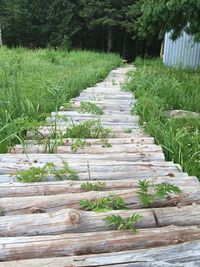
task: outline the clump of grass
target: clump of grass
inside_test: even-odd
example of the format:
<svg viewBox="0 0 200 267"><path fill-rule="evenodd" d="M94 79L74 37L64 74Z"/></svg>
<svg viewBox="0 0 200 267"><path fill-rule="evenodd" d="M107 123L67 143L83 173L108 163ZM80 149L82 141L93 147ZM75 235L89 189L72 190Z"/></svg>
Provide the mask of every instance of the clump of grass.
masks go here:
<svg viewBox="0 0 200 267"><path fill-rule="evenodd" d="M102 115L104 114L103 110L100 108L94 103L87 101L81 101L80 104L80 108L79 112L82 113L89 113L93 114Z"/></svg>
<svg viewBox="0 0 200 267"><path fill-rule="evenodd" d="M3 216L5 216L5 212L1 207L0 209L0 217Z"/></svg>
<svg viewBox="0 0 200 267"><path fill-rule="evenodd" d="M103 189L105 187L106 183L105 182L101 182L93 183L88 182L81 184L81 189L85 190L86 191L99 191Z"/></svg>
<svg viewBox="0 0 200 267"><path fill-rule="evenodd" d="M129 230L136 234L137 230L135 226L135 224L139 222L142 218L143 217L139 214L135 213L130 217L124 218L119 215L111 215L106 217L105 219L108 225L110 226L114 226L118 229L116 230Z"/></svg>
<svg viewBox="0 0 200 267"><path fill-rule="evenodd" d="M111 131L111 130L102 126L100 120L88 120L90 121L85 121L78 124L75 124L72 120L72 126L68 128L66 133L64 135L65 138L77 138L81 139L92 138L108 138L109 134Z"/></svg>
<svg viewBox="0 0 200 267"><path fill-rule="evenodd" d="M129 89L133 91L138 100L132 112L137 112L140 116L140 122L148 133L155 137L157 143L162 146L167 160L171 160L181 165L183 170L183 171L200 178L200 120L197 118L170 118L166 116L166 111L171 110L179 109L196 112L200 112L200 89L199 91L200 78L199 71L185 70L165 67L160 60L148 60L142 61L138 59L135 64L137 68L133 75L134 79L128 84Z"/></svg>
<svg viewBox="0 0 200 267"><path fill-rule="evenodd" d="M127 205L124 200L124 199L118 196L113 195L95 200L88 200L86 199L80 200L79 205L80 203L81 208L87 211L95 211L100 212L112 210L120 210L127 209Z"/></svg>
<svg viewBox="0 0 200 267"><path fill-rule="evenodd" d="M56 180L60 181L68 179L69 180L76 180L78 179L78 175L76 171L71 169L66 162L63 161L63 167L59 169L58 169L54 163L47 163L42 167L31 167L30 169L22 171L17 173L16 178L19 182L25 183L29 183L40 182L48 181L48 176L50 175L54 175L56 179Z"/></svg>
<svg viewBox="0 0 200 267"><path fill-rule="evenodd" d="M179 194L181 193L181 189L178 187L172 184L164 183L153 186L151 188L150 183L150 182L146 180L140 180L139 183L139 189L137 193L139 197L140 200L145 207L148 207L153 204L156 199L162 199L166 198L169 194L173 193L175 194Z"/></svg>

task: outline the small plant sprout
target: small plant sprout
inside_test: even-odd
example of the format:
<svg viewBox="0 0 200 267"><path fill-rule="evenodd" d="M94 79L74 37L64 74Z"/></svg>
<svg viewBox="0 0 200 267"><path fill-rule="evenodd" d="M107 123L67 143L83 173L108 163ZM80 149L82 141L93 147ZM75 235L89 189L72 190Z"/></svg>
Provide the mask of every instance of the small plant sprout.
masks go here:
<svg viewBox="0 0 200 267"><path fill-rule="evenodd" d="M76 152L78 152L76 151L80 148L83 149L85 147L89 145L90 144L85 141L87 140L83 140L79 138L78 138L74 141L73 142L70 147L71 147L71 151Z"/></svg>
<svg viewBox="0 0 200 267"><path fill-rule="evenodd" d="M138 195L140 200L143 204L146 207L150 206L154 201L154 196L149 193L150 186L150 182L146 180L140 180L139 183L139 188Z"/></svg>
<svg viewBox="0 0 200 267"><path fill-rule="evenodd" d="M5 211L1 208L0 209L0 216L4 216L5 215Z"/></svg>
<svg viewBox="0 0 200 267"><path fill-rule="evenodd" d="M118 196L113 195L95 200L88 200L86 199L80 200L79 205L80 203L81 208L87 211L93 211L102 212L110 210L122 210L127 209L127 205L124 200L124 199Z"/></svg>
<svg viewBox="0 0 200 267"><path fill-rule="evenodd" d="M108 139L103 139L102 142L102 147L112 147L112 145L113 144L109 143Z"/></svg>
<svg viewBox="0 0 200 267"><path fill-rule="evenodd" d="M124 133L132 133L132 129L130 128L128 128L124 130Z"/></svg>
<svg viewBox="0 0 200 267"><path fill-rule="evenodd" d="M143 217L139 214L135 213L130 217L124 218L119 215L111 215L106 217L105 219L107 223L109 226L113 226L117 228L117 230L129 230L136 234L137 230L135 226L135 224L139 222L142 218Z"/></svg>
<svg viewBox="0 0 200 267"><path fill-rule="evenodd" d="M28 183L39 182L48 181L48 176L50 175L54 175L57 181L58 179L59 181L68 179L69 180L76 180L78 179L78 175L76 171L69 168L68 164L67 163L63 161L63 167L59 169L58 169L54 163L47 163L42 167L31 167L30 169L22 171L18 173L17 174L16 179L20 182L24 183Z"/></svg>
<svg viewBox="0 0 200 267"><path fill-rule="evenodd" d="M80 105L80 109L79 112L82 113L89 113L93 114L102 115L104 114L103 110L100 108L94 103L87 101L81 101Z"/></svg>
<svg viewBox="0 0 200 267"><path fill-rule="evenodd" d="M139 190L137 193L139 197L140 200L145 207L148 207L153 204L156 199L161 199L165 198L170 194L172 193L177 194L181 193L181 189L180 188L176 186L171 184L165 183L160 184L151 186L149 181L145 180L140 180L139 183Z"/></svg>
<svg viewBox="0 0 200 267"><path fill-rule="evenodd" d="M87 182L82 184L81 185L81 189L85 190L86 191L99 191L103 189L105 187L106 183L102 182L93 183Z"/></svg>
<svg viewBox="0 0 200 267"><path fill-rule="evenodd" d="M90 121L86 121L79 123L81 124L75 124L72 120L72 126L68 128L66 133L64 135L65 138L78 138L82 139L91 138L108 138L108 136L111 131L111 130L102 126L100 120L88 120Z"/></svg>

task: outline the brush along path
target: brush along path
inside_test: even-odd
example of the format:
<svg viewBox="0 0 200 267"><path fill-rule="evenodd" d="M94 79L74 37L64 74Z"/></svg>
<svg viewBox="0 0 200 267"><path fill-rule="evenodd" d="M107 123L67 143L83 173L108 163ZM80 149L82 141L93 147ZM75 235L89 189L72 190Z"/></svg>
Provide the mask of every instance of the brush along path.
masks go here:
<svg viewBox="0 0 200 267"><path fill-rule="evenodd" d="M162 148L154 143L154 139L148 136L139 128L138 117L130 114L130 110L135 101L131 93L122 90L125 74L132 68L128 67L112 71L106 80L84 91L76 98L46 119L46 125L42 126L36 131L27 133L27 140L24 145L18 145L11 149L10 154L0 155L0 232L0 266L12 267L17 266L126 266L178 266L183 267L186 262L194 265L200 262L199 248L200 244L200 186L196 177L191 177L180 171L180 167L171 162L165 162ZM167 183L179 187L182 192L172 193L161 199L157 197L149 207L145 207L138 194L139 186L139 180L145 179L149 182L151 192L157 186L163 183ZM80 200L95 201L102 199L108 199L112 196L117 196L124 199L127 210L110 210L106 212L85 211L80 204ZM64 162L68 162L65 171L70 170L74 180L61 180L71 177L53 172L47 171L41 181L20 183L17 177L26 170L37 168L45 172L46 166L53 165L56 170L62 170ZM117 231L115 226L109 226L106 220L106 216L119 215L125 219L129 218L135 213L142 215L141 219L136 223L137 233L129 231Z"/></svg>

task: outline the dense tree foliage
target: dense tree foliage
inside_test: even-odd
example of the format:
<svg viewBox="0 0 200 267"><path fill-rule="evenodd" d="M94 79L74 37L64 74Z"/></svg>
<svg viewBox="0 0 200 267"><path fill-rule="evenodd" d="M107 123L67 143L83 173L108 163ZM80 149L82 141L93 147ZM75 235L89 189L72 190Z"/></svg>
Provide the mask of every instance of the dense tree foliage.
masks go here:
<svg viewBox="0 0 200 267"><path fill-rule="evenodd" d="M118 52L126 58L133 58L136 54L145 55L157 55L159 52L160 43L166 30L174 30L173 37L177 37L184 28L190 33L195 34L196 38L200 38L200 0L117 0L52 0L48 1L42 0L0 0L0 26L2 30L3 38L4 43L10 46L43 47L51 46L53 47L92 49Z"/></svg>
<svg viewBox="0 0 200 267"><path fill-rule="evenodd" d="M137 5L137 10L140 10L140 14L138 14L137 22L133 25L137 28L139 34L144 37L155 36L159 33L161 39L166 31L172 31L172 38L176 39L181 33L184 29L188 33L193 35L197 41L200 41L200 0L145 0L139 0L136 4L132 6L132 14L135 14L135 8Z"/></svg>

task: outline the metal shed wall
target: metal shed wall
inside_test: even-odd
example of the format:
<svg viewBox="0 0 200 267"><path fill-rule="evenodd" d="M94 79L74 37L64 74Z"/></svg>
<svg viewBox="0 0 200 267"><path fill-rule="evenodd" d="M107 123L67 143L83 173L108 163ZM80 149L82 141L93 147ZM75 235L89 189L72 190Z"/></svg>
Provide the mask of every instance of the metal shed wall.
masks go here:
<svg viewBox="0 0 200 267"><path fill-rule="evenodd" d="M192 36L189 35L185 32L182 33L182 36L175 41L171 40L170 37L171 33L167 32L165 35L163 61L165 65L170 66L176 66L184 68L190 68L197 69L200 65L200 43L195 43Z"/></svg>

